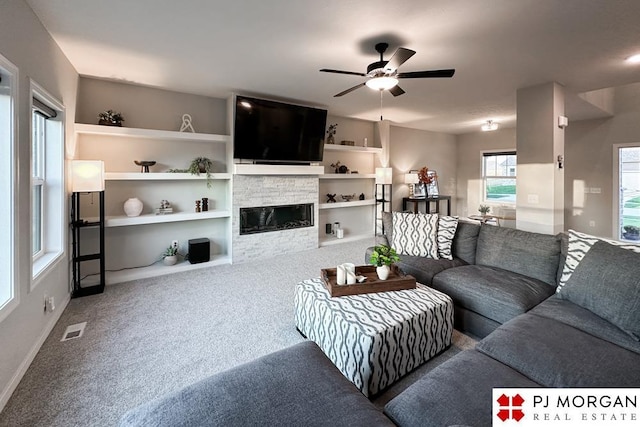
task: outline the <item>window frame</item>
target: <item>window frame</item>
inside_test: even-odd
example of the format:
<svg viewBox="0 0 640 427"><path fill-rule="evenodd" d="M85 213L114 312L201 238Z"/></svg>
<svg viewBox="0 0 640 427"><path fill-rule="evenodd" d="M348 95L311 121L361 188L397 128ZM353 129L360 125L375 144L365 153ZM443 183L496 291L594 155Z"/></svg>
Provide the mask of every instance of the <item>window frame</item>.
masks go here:
<svg viewBox="0 0 640 427"><path fill-rule="evenodd" d="M621 148L640 148L640 142L633 143L623 143L613 144L613 153L612 158L613 162L612 191L612 219L612 238L615 240L622 241L629 244L639 244L638 241L623 239L620 232L622 225L622 216L620 210L621 181L620 170L620 161L619 154Z"/></svg>
<svg viewBox="0 0 640 427"><path fill-rule="evenodd" d="M504 149L500 150L484 150L480 152L480 172L481 190L480 199L483 203L495 205L499 205L516 206L516 196L513 201L508 201L496 199L487 199L487 178L511 178L515 179L517 184L517 160L516 163L516 174L512 176L491 175L491 176L486 175L485 170L485 158L487 157L501 155L513 155L517 157L516 149Z"/></svg>
<svg viewBox="0 0 640 427"><path fill-rule="evenodd" d="M0 322L7 318L10 314L20 303L19 273L17 257L17 233L18 227L16 209L18 202L18 138L19 134L18 121L19 102L18 95L19 69L12 63L0 54L0 74L7 83L0 83L0 85L7 85L8 97L6 106L9 111L7 123L10 143L1 150L7 149L8 156L3 155L0 161L0 174L7 179L9 195L6 216L6 224L0 224L0 230L4 232L6 227L8 240L7 245L9 249L7 256L4 261L6 265L0 265L0 270L3 274L0 280L0 286L9 286L8 298L0 303Z"/></svg>
<svg viewBox="0 0 640 427"><path fill-rule="evenodd" d="M34 185L38 185L40 179L35 179L33 146L34 124L33 115L36 102L46 108L55 111L55 117L44 120L45 136L41 166L44 174L42 185L43 192L42 196L41 237L42 250L35 255L33 249L33 235L30 241L32 260L32 273L30 291L34 290L50 270L60 262L66 252L66 189L64 168L65 162L64 156L65 138L65 106L35 81L30 78L30 136L31 140L30 149L30 176L32 180L30 187L30 213L34 214ZM33 233L33 219L30 220L30 227Z"/></svg>

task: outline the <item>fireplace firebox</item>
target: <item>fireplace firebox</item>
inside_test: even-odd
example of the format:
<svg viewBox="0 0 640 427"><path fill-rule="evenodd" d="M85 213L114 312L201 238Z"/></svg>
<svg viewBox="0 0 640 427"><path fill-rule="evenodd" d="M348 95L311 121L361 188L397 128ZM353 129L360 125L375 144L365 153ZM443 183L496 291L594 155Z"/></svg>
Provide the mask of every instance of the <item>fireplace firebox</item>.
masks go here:
<svg viewBox="0 0 640 427"><path fill-rule="evenodd" d="M314 227L314 215L313 203L307 204L297 204L240 208L240 235L260 233L299 228Z"/></svg>

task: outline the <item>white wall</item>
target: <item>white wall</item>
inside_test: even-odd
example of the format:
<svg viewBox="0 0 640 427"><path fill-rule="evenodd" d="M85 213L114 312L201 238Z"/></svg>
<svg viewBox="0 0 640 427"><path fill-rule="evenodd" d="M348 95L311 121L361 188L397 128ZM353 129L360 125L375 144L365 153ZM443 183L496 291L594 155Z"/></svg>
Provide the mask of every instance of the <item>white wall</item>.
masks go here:
<svg viewBox="0 0 640 427"><path fill-rule="evenodd" d="M30 104L30 77L66 106L66 139L72 138L78 76L75 70L46 31L36 16L23 0L2 2L0 17L0 53L19 68L19 91L18 102L19 124L18 130L19 140L18 156L19 162L17 219L18 217L18 236L30 236L30 123L31 119ZM30 238L21 237L16 240L15 255L19 261L18 272L20 305L0 324L0 409L3 408L28 366L64 308L69 297L69 262L67 254L48 273L34 290L30 292L31 270ZM55 297L57 308L53 313L44 313L44 294Z"/></svg>

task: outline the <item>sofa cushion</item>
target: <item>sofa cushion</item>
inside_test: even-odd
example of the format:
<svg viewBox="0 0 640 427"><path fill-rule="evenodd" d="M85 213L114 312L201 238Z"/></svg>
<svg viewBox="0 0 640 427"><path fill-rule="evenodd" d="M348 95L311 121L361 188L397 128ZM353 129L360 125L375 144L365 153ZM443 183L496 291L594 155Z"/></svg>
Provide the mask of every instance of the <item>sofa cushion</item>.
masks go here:
<svg viewBox="0 0 640 427"><path fill-rule="evenodd" d="M465 265L467 264L460 259L456 258L451 260L441 258L439 259L435 259L405 255L399 255L400 261L395 264L405 273L414 276L417 282L427 285L431 285L434 275L444 270L454 267Z"/></svg>
<svg viewBox="0 0 640 427"><path fill-rule="evenodd" d="M504 324L476 345L476 349L513 368L537 383L549 387L640 387L640 355L563 323L549 318L527 313Z"/></svg>
<svg viewBox="0 0 640 427"><path fill-rule="evenodd" d="M494 267L475 265L468 265L442 271L434 276L431 286L436 289L449 295L453 300L455 304L482 315L499 323L503 323L527 311L554 293L554 288L539 280L509 271Z"/></svg>
<svg viewBox="0 0 640 427"><path fill-rule="evenodd" d="M480 224L459 220L452 246L452 250L454 258L460 258L468 264L475 264L475 258L478 235L481 227Z"/></svg>
<svg viewBox="0 0 640 427"><path fill-rule="evenodd" d="M438 219L437 241L439 257L449 260L453 259L452 249L453 239L454 238L458 223L458 217L441 215Z"/></svg>
<svg viewBox="0 0 640 427"><path fill-rule="evenodd" d="M393 212L393 231L392 248L399 254L427 257L437 259L438 257L437 237L438 215L424 214L419 213L415 214L411 213Z"/></svg>
<svg viewBox="0 0 640 427"><path fill-rule="evenodd" d="M469 350L458 354L429 372L388 403L385 407L385 413L399 426L440 426L463 425L476 426L492 424L492 387L532 388L540 386L519 373L489 357L473 350Z"/></svg>
<svg viewBox="0 0 640 427"><path fill-rule="evenodd" d="M622 347L640 354L640 342L639 342L613 324L582 307L567 300L562 299L556 294L530 310L529 313L553 319L574 327L599 338L609 341Z"/></svg>
<svg viewBox="0 0 640 427"><path fill-rule="evenodd" d="M597 241L589 250L577 266L559 294L561 298L566 299L591 311L614 324L640 342L640 255L633 252L610 244L603 241Z"/></svg>
<svg viewBox="0 0 640 427"><path fill-rule="evenodd" d="M560 251L560 238L555 236L502 227L490 226L482 226L479 232L476 255L476 264L500 268L534 278L553 286L555 290Z"/></svg>
<svg viewBox="0 0 640 427"><path fill-rule="evenodd" d="M560 293L563 287L568 281L574 271L590 249L597 241L604 241L613 245L635 252L640 252L640 246L602 238L583 233L578 232L574 230L569 230L568 235L568 247L565 261L563 267L561 277L558 283L557 292Z"/></svg>
<svg viewBox="0 0 640 427"><path fill-rule="evenodd" d="M314 343L307 341L213 376L128 412L121 421L121 426L206 426L223 425L227 426L262 425L351 425L365 426L393 424L346 379Z"/></svg>

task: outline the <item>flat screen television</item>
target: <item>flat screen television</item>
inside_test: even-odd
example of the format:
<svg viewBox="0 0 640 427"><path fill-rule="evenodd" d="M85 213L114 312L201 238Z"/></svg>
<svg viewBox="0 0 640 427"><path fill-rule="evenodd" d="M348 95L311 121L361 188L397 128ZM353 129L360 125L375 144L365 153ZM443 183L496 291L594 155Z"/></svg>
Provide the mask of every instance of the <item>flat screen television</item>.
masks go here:
<svg viewBox="0 0 640 427"><path fill-rule="evenodd" d="M327 116L326 110L242 96L236 96L234 127L234 158L251 160L257 163L309 163L322 161L324 146L324 138Z"/></svg>

